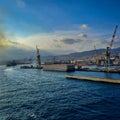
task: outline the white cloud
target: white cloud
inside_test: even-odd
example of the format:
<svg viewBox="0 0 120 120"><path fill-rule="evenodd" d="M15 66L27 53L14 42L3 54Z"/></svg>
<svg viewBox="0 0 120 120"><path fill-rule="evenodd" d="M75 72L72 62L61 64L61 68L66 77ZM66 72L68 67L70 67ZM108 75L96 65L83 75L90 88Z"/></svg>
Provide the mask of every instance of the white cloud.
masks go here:
<svg viewBox="0 0 120 120"><path fill-rule="evenodd" d="M84 30L88 29L88 25L87 24L83 24L79 27Z"/></svg>
<svg viewBox="0 0 120 120"><path fill-rule="evenodd" d="M76 30L66 30L57 31L49 33L45 33L41 34L41 33L33 35L26 37L16 37L16 41L17 41L26 45L28 45L34 48L35 48L36 45L38 45L40 49L46 50L52 52L52 53L63 54L74 52L79 52L89 50L93 50L95 45L97 49L102 48L106 48L106 45L107 47L109 42L108 39L110 38L107 38L102 37L110 32L102 33L91 30L88 29L86 32L80 29L76 29ZM120 46L115 46L118 47Z"/></svg>

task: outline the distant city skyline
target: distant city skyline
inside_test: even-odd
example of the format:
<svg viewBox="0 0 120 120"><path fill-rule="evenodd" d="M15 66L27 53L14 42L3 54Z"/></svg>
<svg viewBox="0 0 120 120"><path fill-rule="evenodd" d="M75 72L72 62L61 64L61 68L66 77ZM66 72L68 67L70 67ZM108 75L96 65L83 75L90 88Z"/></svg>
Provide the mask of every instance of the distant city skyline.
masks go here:
<svg viewBox="0 0 120 120"><path fill-rule="evenodd" d="M98 48L106 48L110 43L115 25L120 25L120 18L119 14L120 8L120 1L118 0L61 0L5 0L0 2L0 46L12 46L14 43L14 47L17 43L17 47L21 47L21 44L34 48L35 48L36 44L40 49L48 51L55 54L65 54L75 52L79 52L94 49L94 44ZM118 29L115 41L113 45L115 47L119 47L120 41L119 37L120 33L119 27ZM6 40L10 40L7 42L6 44ZM21 48L24 49L24 47Z"/></svg>

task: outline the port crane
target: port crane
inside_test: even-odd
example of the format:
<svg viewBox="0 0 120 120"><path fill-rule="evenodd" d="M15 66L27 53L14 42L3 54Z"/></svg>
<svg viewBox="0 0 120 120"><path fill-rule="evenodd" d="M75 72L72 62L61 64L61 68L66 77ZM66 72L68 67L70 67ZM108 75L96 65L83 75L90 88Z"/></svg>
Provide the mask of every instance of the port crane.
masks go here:
<svg viewBox="0 0 120 120"><path fill-rule="evenodd" d="M107 47L106 52L106 66L108 67L110 65L110 61L111 51L113 44L116 34L118 27L118 25L116 25L112 38L112 39L109 46Z"/></svg>
<svg viewBox="0 0 120 120"><path fill-rule="evenodd" d="M37 56L37 60L38 66L41 66L41 62L40 53L38 48L36 44Z"/></svg>

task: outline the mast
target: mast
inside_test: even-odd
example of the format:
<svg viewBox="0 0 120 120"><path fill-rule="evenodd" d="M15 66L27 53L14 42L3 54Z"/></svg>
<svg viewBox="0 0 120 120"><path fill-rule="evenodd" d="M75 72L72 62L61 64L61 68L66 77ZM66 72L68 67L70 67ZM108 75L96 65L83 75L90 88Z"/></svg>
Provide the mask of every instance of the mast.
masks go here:
<svg viewBox="0 0 120 120"><path fill-rule="evenodd" d="M37 62L38 66L41 66L41 61L39 49L37 48L37 44L36 46L37 56L36 55L37 59Z"/></svg>

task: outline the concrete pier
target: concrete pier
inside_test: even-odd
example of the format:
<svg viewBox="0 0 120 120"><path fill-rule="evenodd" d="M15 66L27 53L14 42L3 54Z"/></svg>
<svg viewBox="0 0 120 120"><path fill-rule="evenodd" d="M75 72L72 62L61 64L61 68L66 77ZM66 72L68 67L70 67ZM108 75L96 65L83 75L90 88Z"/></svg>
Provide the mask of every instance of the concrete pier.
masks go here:
<svg viewBox="0 0 120 120"><path fill-rule="evenodd" d="M93 72L103 72L116 73L120 73L120 68L108 68L110 69L105 68L99 69L101 68L80 68L79 71Z"/></svg>
<svg viewBox="0 0 120 120"><path fill-rule="evenodd" d="M46 64L44 65L43 66L43 70L48 71L75 71L75 66L72 64Z"/></svg>
<svg viewBox="0 0 120 120"><path fill-rule="evenodd" d="M90 81L98 82L111 83L116 84L120 84L120 80L109 79L105 78L101 78L89 77L79 76L75 76L67 75L66 78L69 79L83 80Z"/></svg>

